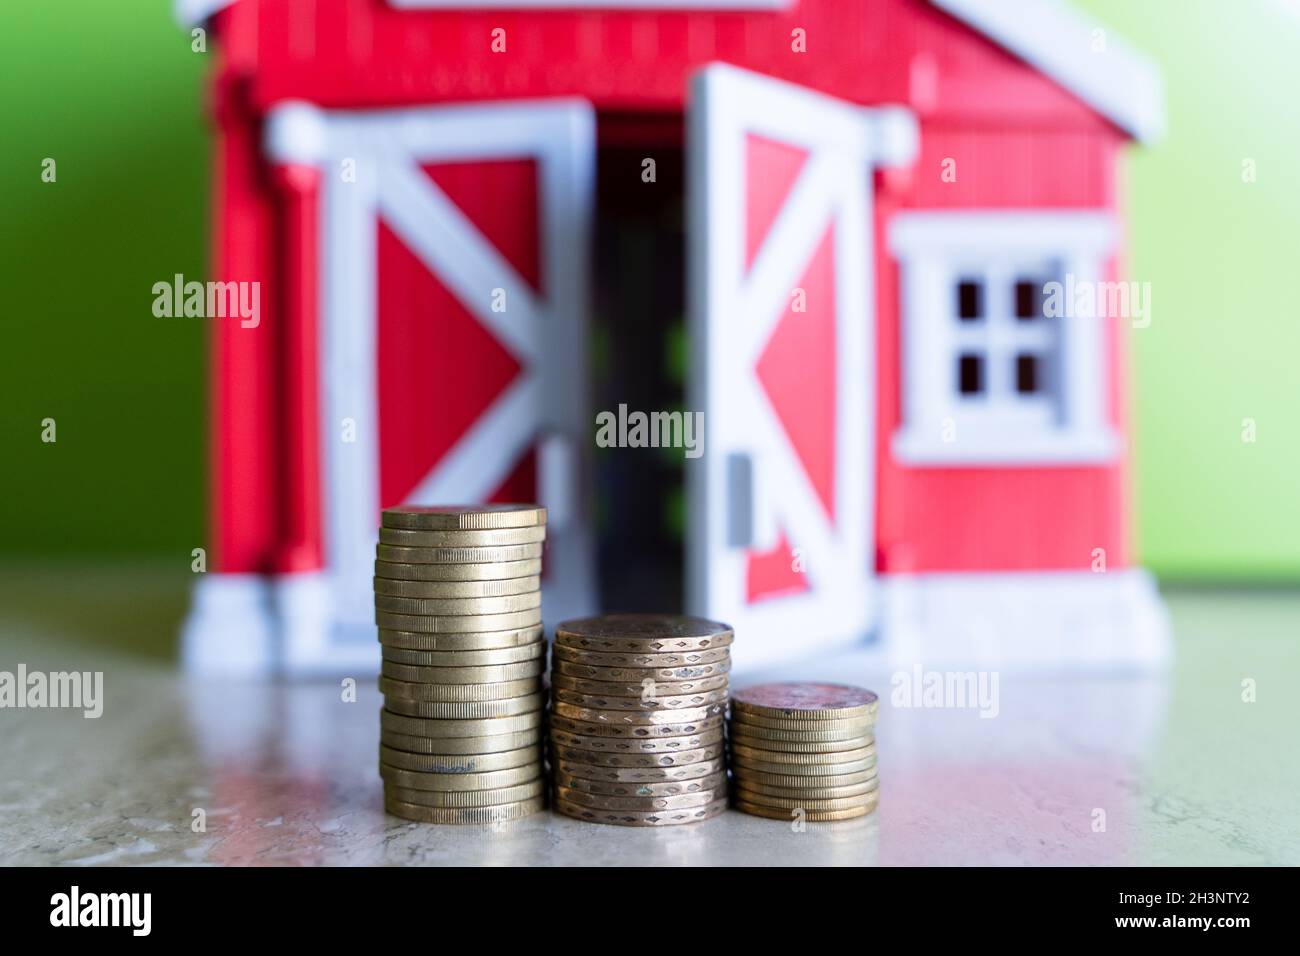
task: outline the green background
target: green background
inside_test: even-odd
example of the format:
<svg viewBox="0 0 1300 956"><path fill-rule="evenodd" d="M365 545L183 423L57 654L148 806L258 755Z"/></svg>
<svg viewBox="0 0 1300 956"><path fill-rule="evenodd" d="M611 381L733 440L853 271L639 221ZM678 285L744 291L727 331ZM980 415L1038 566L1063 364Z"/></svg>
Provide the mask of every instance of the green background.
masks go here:
<svg viewBox="0 0 1300 956"><path fill-rule="evenodd" d="M211 54L193 53L166 0L5 2L0 18L0 111L6 125L0 157L0 249L5 297L0 367L3 376L0 553L16 556L167 556L185 567L204 534L204 321L153 317L151 286L177 273L204 279L210 163L203 82ZM1300 120L1295 103L1299 87L1300 5L1281 0L1076 0L1080 6L1155 60L1164 71L1170 133L1159 145L1131 150L1127 170L1131 223L1130 277L1151 283L1153 325L1134 332L1138 549L1143 561L1167 578L1300 578L1300 363L1300 312L1293 284L1300 267ZM40 442L41 419L57 419L57 444ZM47 156L57 161L57 183L41 182L41 163ZM1258 181L1242 183L1242 160L1255 160ZM1256 422L1257 441L1242 442L1243 419Z"/></svg>
<svg viewBox="0 0 1300 956"><path fill-rule="evenodd" d="M1273 579L1300 577L1300 315L1300 301L1291 287L1300 265L1300 108L1300 4L1290 0L1077 0L1078 5L1154 60L1164 73L1169 134L1152 148L1133 148L1127 166L1131 232L1129 274L1152 285L1152 326L1133 332L1138 554L1164 578ZM1244 159L1254 159L1257 182L1242 183ZM1257 441L1243 443L1243 419L1254 419Z"/></svg>
<svg viewBox="0 0 1300 956"><path fill-rule="evenodd" d="M44 0L38 3L4 2L0 14L0 111L5 127L0 154L0 252L5 302L0 357L4 401L0 403L4 464L0 477L0 550L17 554L177 555L188 569L190 548L202 545L205 522L204 481L205 320L154 318L152 285L179 272L189 278L206 279L209 148L202 83L212 55L191 53L189 35L174 22L168 0ZM41 421L49 416L57 422L57 443L41 443ZM57 162L57 182L41 182L42 162L47 156Z"/></svg>

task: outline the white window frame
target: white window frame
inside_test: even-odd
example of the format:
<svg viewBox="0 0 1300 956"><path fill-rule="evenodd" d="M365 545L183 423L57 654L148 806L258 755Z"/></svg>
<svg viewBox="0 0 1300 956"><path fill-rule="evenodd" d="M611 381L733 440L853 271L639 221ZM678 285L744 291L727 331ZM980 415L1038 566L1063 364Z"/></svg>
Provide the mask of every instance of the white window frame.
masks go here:
<svg viewBox="0 0 1300 956"><path fill-rule="evenodd" d="M922 211L896 214L889 226L889 246L900 266L901 382L902 424L891 440L895 457L904 464L940 466L1103 463L1115 459L1123 444L1106 418L1109 371L1105 354L1102 316L1068 314L1056 318L1052 398L993 403L962 399L956 388L955 368L964 332L957 323L955 285L966 275L983 277L982 302L987 336L1019 339L1021 331L1003 327L1001 334L989 321L1010 314L1007 298L1017 275L1041 275L1049 262L1058 280L1071 275L1075 283L1101 281L1106 260L1114 249L1117 232L1112 216L1103 211L1045 211L979 210L954 212ZM1009 369L995 370L986 359L984 377L1009 374ZM1024 329L1026 340L1045 331Z"/></svg>

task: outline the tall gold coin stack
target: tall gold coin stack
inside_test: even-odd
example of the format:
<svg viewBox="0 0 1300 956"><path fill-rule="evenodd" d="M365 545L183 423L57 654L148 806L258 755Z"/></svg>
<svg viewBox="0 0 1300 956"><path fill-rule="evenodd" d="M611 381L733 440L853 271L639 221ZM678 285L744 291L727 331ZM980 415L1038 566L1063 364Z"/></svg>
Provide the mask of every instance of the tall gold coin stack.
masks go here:
<svg viewBox="0 0 1300 956"><path fill-rule="evenodd" d="M432 823L468 824L513 820L542 809L545 799L543 741L545 644L541 623L540 576L546 509L532 505L485 505L464 507L398 507L383 511L374 576L376 619L383 656L380 688L386 700L381 715L380 775L384 782L386 811L403 818Z"/></svg>
<svg viewBox="0 0 1300 956"><path fill-rule="evenodd" d="M874 726L878 705L877 696L869 690L837 684L792 682L760 685L737 692L732 699L729 740L735 807L749 814L785 820L799 817L810 822L842 820L863 816L875 809L878 798Z"/></svg>
<svg viewBox="0 0 1300 956"><path fill-rule="evenodd" d="M693 617L621 614L567 621L557 626L552 654L550 739L555 811L581 820L627 826L663 826L696 822L714 817L727 808L724 726L733 631L723 624Z"/></svg>

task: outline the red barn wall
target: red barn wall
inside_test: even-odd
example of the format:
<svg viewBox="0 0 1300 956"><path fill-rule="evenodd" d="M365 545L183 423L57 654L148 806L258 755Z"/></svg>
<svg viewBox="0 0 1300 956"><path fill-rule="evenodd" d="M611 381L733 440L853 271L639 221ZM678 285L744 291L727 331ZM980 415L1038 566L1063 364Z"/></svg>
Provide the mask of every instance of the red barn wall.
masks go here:
<svg viewBox="0 0 1300 956"><path fill-rule="evenodd" d="M210 569L222 572L267 573L275 570L283 537L280 516L284 513L281 482L284 422L277 410L284 407L284 324L281 320L283 291L278 282L277 207L269 172L262 158L259 121L236 91L229 90L223 63L229 55L223 49L219 54L223 62L213 93L215 135L212 258L214 280L261 282L262 320L256 328L241 328L238 323L218 322L209 325L209 517L211 532Z"/></svg>
<svg viewBox="0 0 1300 956"><path fill-rule="evenodd" d="M885 175L877 217L877 255L879 335L878 566L882 572L966 571L1033 569L1090 569L1095 548L1105 548L1108 567L1128 565L1126 461L1103 467L908 467L895 460L889 443L900 424L899 266L885 250L888 221L899 210L924 208L1117 209L1116 171L1122 136L1099 124L1092 129L1027 131L1013 128L974 128L944 123L924 123L917 164L904 175ZM1111 321L1104 325L1108 357L1107 417L1121 435L1125 435L1122 331ZM956 159L957 182L943 183L939 172L944 158ZM1106 268L1107 278L1115 277L1117 256Z"/></svg>
<svg viewBox="0 0 1300 956"><path fill-rule="evenodd" d="M262 109L284 99L304 98L328 107L370 107L448 101L556 96L584 96L601 109L680 112L692 72L710 61L724 61L862 103L910 103L927 114L956 116L968 120L1014 117L1026 122L1093 123L1092 115L1077 99L983 37L921 0L800 0L784 11L712 12L508 11L444 12L394 9L383 0L238 0L219 23L219 29L242 46L229 63L249 76L249 96ZM806 31L806 53L792 50L791 33L797 28ZM491 52L493 29L505 29L506 52Z"/></svg>
<svg viewBox="0 0 1300 956"><path fill-rule="evenodd" d="M215 20L221 51L213 86L221 135L217 171L215 279L263 280L263 343L248 330L215 332L212 387L219 424L213 439L214 506L219 570L265 571L276 553L274 458L277 363L286 359L275 343L279 290L267 223L276 202L261 159L260 116L280 101L300 98L328 108L375 108L444 102L563 96L585 97L605 114L660 115L675 123L686 106L690 74L709 62L721 60L864 104L903 103L922 120L921 154L912 172L884 176L877 216L877 283L879 303L878 566L884 572L1087 568L1098 546L1114 566L1128 563L1124 464L1108 468L907 469L893 459L889 442L899 423L898 275L884 242L887 222L897 208L1042 207L1116 208L1115 163L1124 137L1075 97L975 32L920 0L804 0L787 11L735 13L636 12L402 11L380 0L238 0ZM1110 419L1122 427L1122 345L1110 328ZM958 183L944 184L938 174L942 157L958 159ZM506 29L507 53L491 52L492 30ZM791 30L806 30L807 53L791 51Z"/></svg>

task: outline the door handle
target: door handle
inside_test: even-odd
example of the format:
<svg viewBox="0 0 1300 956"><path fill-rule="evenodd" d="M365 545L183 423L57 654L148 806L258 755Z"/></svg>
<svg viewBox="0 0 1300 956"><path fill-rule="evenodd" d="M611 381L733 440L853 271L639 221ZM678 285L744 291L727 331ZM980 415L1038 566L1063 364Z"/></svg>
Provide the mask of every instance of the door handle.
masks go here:
<svg viewBox="0 0 1300 956"><path fill-rule="evenodd" d="M779 539L777 523L767 469L763 467L762 454L751 452L734 452L728 454L726 462L727 507L727 543L729 547L766 552L776 547Z"/></svg>
<svg viewBox="0 0 1300 956"><path fill-rule="evenodd" d="M754 470L752 457L745 453L730 453L727 458L726 467L727 502L727 545L733 548L746 548L753 544L755 519L754 508Z"/></svg>
<svg viewBox="0 0 1300 956"><path fill-rule="evenodd" d="M563 531L573 519L576 466L572 440L561 434L552 432L543 434L539 442L538 455L538 495L540 502L547 510L547 526L549 531Z"/></svg>

